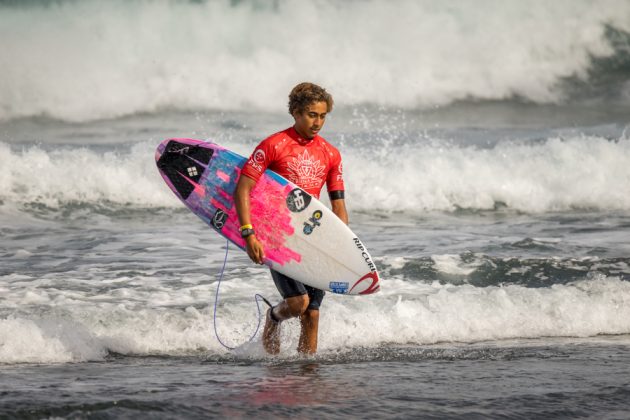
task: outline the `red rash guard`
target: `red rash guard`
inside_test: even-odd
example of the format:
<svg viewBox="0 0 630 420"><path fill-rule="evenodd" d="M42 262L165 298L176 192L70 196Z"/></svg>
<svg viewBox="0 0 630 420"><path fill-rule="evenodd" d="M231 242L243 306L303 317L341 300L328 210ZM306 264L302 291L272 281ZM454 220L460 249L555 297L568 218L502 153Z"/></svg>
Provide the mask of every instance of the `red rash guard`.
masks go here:
<svg viewBox="0 0 630 420"><path fill-rule="evenodd" d="M302 139L292 126L291 128L272 135L260 143L252 154L242 170L242 174L257 181L266 169L270 169L286 178L313 196L318 198L325 182L329 193L344 190L341 155L337 149L328 143L325 139L318 135L311 140Z"/></svg>

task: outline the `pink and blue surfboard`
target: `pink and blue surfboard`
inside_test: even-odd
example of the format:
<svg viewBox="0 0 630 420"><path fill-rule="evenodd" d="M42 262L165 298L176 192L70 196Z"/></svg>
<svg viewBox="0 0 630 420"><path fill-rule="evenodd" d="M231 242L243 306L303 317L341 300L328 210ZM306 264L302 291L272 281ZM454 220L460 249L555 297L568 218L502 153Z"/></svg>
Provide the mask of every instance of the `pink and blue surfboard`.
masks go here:
<svg viewBox="0 0 630 420"><path fill-rule="evenodd" d="M380 287L379 275L371 256L362 242L328 207L283 177L267 169L250 194L251 216L257 237L265 247L265 264L278 271L310 286L340 294L361 295L377 292ZM159 145L156 152L156 162L160 173L168 186L189 209L217 232L241 249L245 249L245 243L241 236L233 196L242 168L248 159L214 143L190 139L167 139Z"/></svg>

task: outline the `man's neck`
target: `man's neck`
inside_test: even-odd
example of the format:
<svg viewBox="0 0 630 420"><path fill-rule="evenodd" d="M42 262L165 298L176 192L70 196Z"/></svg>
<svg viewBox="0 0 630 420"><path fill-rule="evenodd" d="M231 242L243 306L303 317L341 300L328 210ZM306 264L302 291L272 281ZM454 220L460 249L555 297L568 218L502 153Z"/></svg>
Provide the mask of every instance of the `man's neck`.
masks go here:
<svg viewBox="0 0 630 420"><path fill-rule="evenodd" d="M296 140L301 144L307 144L311 142L315 137L314 137L310 139L305 136L294 126L293 127L293 128L298 137Z"/></svg>

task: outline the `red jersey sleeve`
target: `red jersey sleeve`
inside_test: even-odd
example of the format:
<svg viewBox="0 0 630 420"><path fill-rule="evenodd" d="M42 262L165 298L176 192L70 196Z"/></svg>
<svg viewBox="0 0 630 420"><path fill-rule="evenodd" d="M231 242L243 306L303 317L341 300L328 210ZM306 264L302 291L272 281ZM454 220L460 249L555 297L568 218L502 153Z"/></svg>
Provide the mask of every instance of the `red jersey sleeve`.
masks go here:
<svg viewBox="0 0 630 420"><path fill-rule="evenodd" d="M256 181L258 181L273 159L274 148L271 145L271 139L267 138L259 144L251 155L246 163L243 167L241 174L246 176Z"/></svg>
<svg viewBox="0 0 630 420"><path fill-rule="evenodd" d="M343 171L341 155L338 150L335 149L331 161L326 181L327 189L329 193L333 191L344 191Z"/></svg>

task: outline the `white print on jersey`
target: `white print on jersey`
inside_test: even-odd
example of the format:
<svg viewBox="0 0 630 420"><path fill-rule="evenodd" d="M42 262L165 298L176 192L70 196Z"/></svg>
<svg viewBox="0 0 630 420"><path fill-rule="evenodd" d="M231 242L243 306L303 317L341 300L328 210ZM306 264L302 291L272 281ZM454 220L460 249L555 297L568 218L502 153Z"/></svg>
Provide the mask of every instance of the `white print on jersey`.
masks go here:
<svg viewBox="0 0 630 420"><path fill-rule="evenodd" d="M339 173L336 178L337 178L337 181L343 181L343 170L342 163L340 163L338 168L339 172Z"/></svg>
<svg viewBox="0 0 630 420"><path fill-rule="evenodd" d="M247 163L259 172L262 172L263 164L265 160L265 152L261 149L257 149L254 153L252 157Z"/></svg>
<svg viewBox="0 0 630 420"><path fill-rule="evenodd" d="M253 158L256 163L262 164L265 160L265 152L261 149L257 149L254 153Z"/></svg>
<svg viewBox="0 0 630 420"><path fill-rule="evenodd" d="M302 154L298 154L298 156L288 163L288 168L290 175L289 180L304 189L316 188L320 186L325 176L325 166L313 156L309 154L307 149Z"/></svg>

